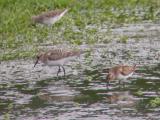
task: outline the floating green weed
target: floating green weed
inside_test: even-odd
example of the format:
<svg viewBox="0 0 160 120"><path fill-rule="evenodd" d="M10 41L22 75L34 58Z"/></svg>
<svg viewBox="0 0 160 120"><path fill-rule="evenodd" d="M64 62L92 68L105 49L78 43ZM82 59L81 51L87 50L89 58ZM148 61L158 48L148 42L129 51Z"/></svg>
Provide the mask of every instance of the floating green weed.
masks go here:
<svg viewBox="0 0 160 120"><path fill-rule="evenodd" d="M151 108L152 107L156 107L160 106L160 97L156 97L156 98L150 101Z"/></svg>
<svg viewBox="0 0 160 120"><path fill-rule="evenodd" d="M124 36L120 37L120 42L124 43L128 43L127 42L129 38L128 36Z"/></svg>

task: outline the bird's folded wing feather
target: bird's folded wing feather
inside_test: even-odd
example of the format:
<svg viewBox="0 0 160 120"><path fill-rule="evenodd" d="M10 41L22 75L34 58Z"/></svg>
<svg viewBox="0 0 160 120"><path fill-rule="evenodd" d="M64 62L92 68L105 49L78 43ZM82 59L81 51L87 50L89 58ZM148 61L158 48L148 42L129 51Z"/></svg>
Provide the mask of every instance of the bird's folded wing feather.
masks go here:
<svg viewBox="0 0 160 120"><path fill-rule="evenodd" d="M61 50L57 50L51 51L47 53L48 59L49 60L61 60L59 59L70 57L75 55L78 54L77 52L69 51L66 50L66 51L59 49Z"/></svg>
<svg viewBox="0 0 160 120"><path fill-rule="evenodd" d="M47 18L48 18L60 15L62 12L63 11L57 10L53 11L52 11L44 13L41 15L43 16Z"/></svg>
<svg viewBox="0 0 160 120"><path fill-rule="evenodd" d="M47 56L48 60L58 60L63 58L63 55L60 50L57 50L49 52L48 51Z"/></svg>
<svg viewBox="0 0 160 120"><path fill-rule="evenodd" d="M133 69L129 67L124 67L121 72L122 75L127 75L133 72Z"/></svg>

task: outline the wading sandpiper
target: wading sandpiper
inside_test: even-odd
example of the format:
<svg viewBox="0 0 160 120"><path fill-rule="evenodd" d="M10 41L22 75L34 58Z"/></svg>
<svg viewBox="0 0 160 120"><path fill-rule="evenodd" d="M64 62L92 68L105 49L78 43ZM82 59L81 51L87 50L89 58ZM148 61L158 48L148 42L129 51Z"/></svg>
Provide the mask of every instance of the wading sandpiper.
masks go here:
<svg viewBox="0 0 160 120"><path fill-rule="evenodd" d="M50 50L44 53L39 53L41 54L37 55L37 59L34 65L34 68L39 61L45 64L45 65L52 66L58 66L59 68L57 73L57 77L60 72L61 72L61 68L63 69L64 75L65 77L65 70L64 65L71 60L73 60L77 57L79 57L82 52L83 54L83 51L77 50L72 50L56 49L52 49L54 50Z"/></svg>
<svg viewBox="0 0 160 120"><path fill-rule="evenodd" d="M116 66L110 69L108 74L106 78L107 82L107 89L109 85L109 82L115 80L119 80L119 85L122 80L123 82L128 78L132 76L135 71L136 67L136 65L131 66L123 65L119 65L117 66Z"/></svg>

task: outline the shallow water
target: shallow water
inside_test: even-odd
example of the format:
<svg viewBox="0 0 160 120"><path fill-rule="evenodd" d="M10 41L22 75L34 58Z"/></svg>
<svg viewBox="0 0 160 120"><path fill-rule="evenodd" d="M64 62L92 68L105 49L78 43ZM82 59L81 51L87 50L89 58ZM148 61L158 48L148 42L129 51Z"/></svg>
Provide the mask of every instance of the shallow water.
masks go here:
<svg viewBox="0 0 160 120"><path fill-rule="evenodd" d="M65 66L67 75L64 79L63 75L57 78L56 75L57 67L46 67L39 64L33 69L34 60L21 60L2 62L0 66L0 101L0 119L9 118L19 120L49 120L53 119L58 120L110 120L110 119L117 120L141 120L145 119L152 120L160 120L160 107L150 107L150 101L159 96L160 94L160 66L159 62L160 58L160 43L159 38L160 28L160 24L146 24L126 25L122 27L118 27L111 30L113 35L115 35L115 40L107 44L97 44L93 46L80 46L87 48L93 47L92 51L81 56L78 61L72 62L67 66ZM108 91L106 88L105 78L106 74L106 69L119 64L126 64L130 65L134 64L138 65L136 72L131 79L125 85L124 89L115 82L112 83ZM121 35L129 36L127 43L118 42L117 37ZM100 32L105 32L102 27Z"/></svg>

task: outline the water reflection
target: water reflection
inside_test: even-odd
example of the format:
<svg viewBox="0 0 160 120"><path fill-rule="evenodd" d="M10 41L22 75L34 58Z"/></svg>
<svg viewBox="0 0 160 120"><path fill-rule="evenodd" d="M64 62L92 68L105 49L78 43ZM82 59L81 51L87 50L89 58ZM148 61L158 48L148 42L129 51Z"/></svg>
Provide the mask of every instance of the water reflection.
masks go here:
<svg viewBox="0 0 160 120"><path fill-rule="evenodd" d="M6 115L13 119L23 119L28 120L35 119L56 119L60 120L67 119L65 120L76 119L118 119L116 120L125 119L129 119L134 120L135 118L139 120L146 119L160 120L159 114L160 112L158 101L160 96L160 71L159 73L160 68L159 59L157 55L158 50L160 49L158 36L154 37L152 43L154 44L150 44L150 39L145 36L138 41L133 38L129 38L127 44L120 42L114 41L107 44L100 44L95 45L93 50L88 57L82 56L80 64L75 62L75 66L73 65L72 69L68 68L66 73L72 73L65 78L61 77L57 79L55 75L57 68L47 68L48 70L38 64L37 69L33 69L33 61L29 60L21 60L5 62L1 62L0 69L0 119L3 119ZM144 75L140 77L133 76L131 82L127 83L125 89L118 89L117 84L113 84L111 89L107 91L105 79L106 73L110 67L120 64L133 64L138 62L139 66L137 72ZM118 31L122 31L126 35L139 32L129 29L125 32L125 28L118 28ZM120 34L117 30L112 30L113 33ZM77 70L76 74L72 74L76 70ZM144 30L147 32L148 28ZM133 25L130 26L135 28Z"/></svg>
<svg viewBox="0 0 160 120"><path fill-rule="evenodd" d="M116 106L121 107L135 107L138 103L139 98L136 98L133 94L132 96L131 92L127 91L122 91L124 92L112 92L108 93L109 97L108 95L107 99L110 104L116 104Z"/></svg>

